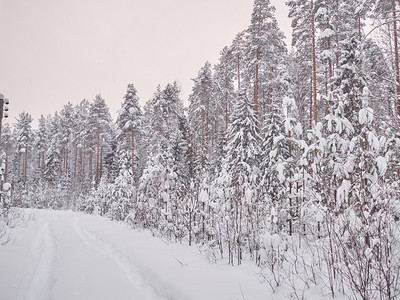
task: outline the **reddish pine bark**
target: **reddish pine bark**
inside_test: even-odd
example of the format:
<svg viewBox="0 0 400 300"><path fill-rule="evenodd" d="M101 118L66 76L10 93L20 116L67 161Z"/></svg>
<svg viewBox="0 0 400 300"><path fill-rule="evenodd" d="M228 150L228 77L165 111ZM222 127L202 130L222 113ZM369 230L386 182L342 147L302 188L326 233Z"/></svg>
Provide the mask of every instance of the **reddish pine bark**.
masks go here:
<svg viewBox="0 0 400 300"><path fill-rule="evenodd" d="M394 0L392 0L393 17L393 21L394 41L395 71L396 89L396 100L397 114L400 115L400 80L399 61L398 38L397 33L397 22L396 20L397 16L396 9L396 5Z"/></svg>
<svg viewBox="0 0 400 300"><path fill-rule="evenodd" d="M131 137L131 149L132 163L131 161L132 165L132 179L134 176L134 128L132 128Z"/></svg>
<svg viewBox="0 0 400 300"><path fill-rule="evenodd" d="M255 122L256 129L257 133L259 131L258 128L258 86L259 68L258 62L259 58L259 49L257 49L256 58L257 61L256 66L255 74L254 93L254 104Z"/></svg>
<svg viewBox="0 0 400 300"><path fill-rule="evenodd" d="M100 148L100 128L98 128L97 145L96 162L96 184L100 183L99 182L99 164Z"/></svg>
<svg viewBox="0 0 400 300"><path fill-rule="evenodd" d="M312 51L313 71L312 69L313 77L313 107L313 112L314 122L316 125L317 121L317 98L316 77L316 51L315 32L314 11L314 5L313 0L311 0L311 14L312 18L311 22L312 26Z"/></svg>

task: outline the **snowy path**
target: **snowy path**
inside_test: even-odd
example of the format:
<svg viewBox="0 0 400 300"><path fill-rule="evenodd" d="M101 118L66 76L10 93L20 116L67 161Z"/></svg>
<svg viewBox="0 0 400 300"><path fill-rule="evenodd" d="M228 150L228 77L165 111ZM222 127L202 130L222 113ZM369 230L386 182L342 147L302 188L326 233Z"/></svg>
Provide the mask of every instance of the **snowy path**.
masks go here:
<svg viewBox="0 0 400 300"><path fill-rule="evenodd" d="M135 231L122 224L115 223L100 217L71 212L43 211L34 211L35 220L12 231L16 242L0 247L0 300L10 300L25 299L29 300L70 299L133 299L138 300L185 299L278 299L275 295L268 297L271 293L265 284L260 284L256 275L256 268L251 265L233 268L226 265L213 265L208 263L195 247L171 244L153 237L147 232Z"/></svg>

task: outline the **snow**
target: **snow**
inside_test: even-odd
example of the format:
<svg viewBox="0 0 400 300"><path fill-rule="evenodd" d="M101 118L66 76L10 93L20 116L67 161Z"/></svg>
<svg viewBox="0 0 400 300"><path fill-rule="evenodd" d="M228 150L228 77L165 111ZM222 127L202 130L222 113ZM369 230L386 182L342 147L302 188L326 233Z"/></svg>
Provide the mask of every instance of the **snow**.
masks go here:
<svg viewBox="0 0 400 300"><path fill-rule="evenodd" d="M370 124L373 120L373 111L372 109L368 107L369 108L362 108L359 112L359 123L362 124Z"/></svg>
<svg viewBox="0 0 400 300"><path fill-rule="evenodd" d="M245 196L246 202L247 204L251 204L252 203L253 195L253 190L249 188L245 190Z"/></svg>
<svg viewBox="0 0 400 300"><path fill-rule="evenodd" d="M340 187L338 188L337 193L337 209L340 209L342 205L348 201L348 198L351 187L350 181L344 179Z"/></svg>
<svg viewBox="0 0 400 300"><path fill-rule="evenodd" d="M3 189L5 191L7 191L11 189L11 184L6 182L5 184L4 182Z"/></svg>
<svg viewBox="0 0 400 300"><path fill-rule="evenodd" d="M374 151L379 151L381 145L377 136L372 132L368 132L368 142L371 146Z"/></svg>
<svg viewBox="0 0 400 300"><path fill-rule="evenodd" d="M203 203L208 203L209 199L209 196L207 191L203 189L202 189L199 195L199 201Z"/></svg>
<svg viewBox="0 0 400 300"><path fill-rule="evenodd" d="M323 7L320 7L317 11L317 13L315 13L315 17L316 19L320 17L325 17L327 14L327 9Z"/></svg>
<svg viewBox="0 0 400 300"><path fill-rule="evenodd" d="M324 29L321 33L319 37L322 39L330 38L335 36L335 32L331 29L329 28L325 28L327 29ZM332 56L330 55L329 55L330 57Z"/></svg>
<svg viewBox="0 0 400 300"><path fill-rule="evenodd" d="M385 157L379 156L376 159L377 166L380 174L380 176L384 176L386 172L387 166L387 161Z"/></svg>
<svg viewBox="0 0 400 300"><path fill-rule="evenodd" d="M285 181L285 173L284 173L286 168L286 164L284 163L277 163L276 168L277 173L278 171L278 178L281 183Z"/></svg>
<svg viewBox="0 0 400 300"><path fill-rule="evenodd" d="M287 108L289 107L294 108L296 104L295 105L295 100L292 98L290 98L286 96L286 98L285 96L282 102L283 107Z"/></svg>
<svg viewBox="0 0 400 300"><path fill-rule="evenodd" d="M0 299L38 299L42 300L53 299L156 299L284 299L273 293L268 285L260 282L258 277L259 269L251 262L245 262L240 266L231 267L224 261L214 264L209 263L204 254L199 253L198 248L180 244L175 244L152 236L150 232L133 230L126 225L110 221L102 217L67 211L26 210L33 215L34 220L14 229L12 235L14 242L0 247Z"/></svg>

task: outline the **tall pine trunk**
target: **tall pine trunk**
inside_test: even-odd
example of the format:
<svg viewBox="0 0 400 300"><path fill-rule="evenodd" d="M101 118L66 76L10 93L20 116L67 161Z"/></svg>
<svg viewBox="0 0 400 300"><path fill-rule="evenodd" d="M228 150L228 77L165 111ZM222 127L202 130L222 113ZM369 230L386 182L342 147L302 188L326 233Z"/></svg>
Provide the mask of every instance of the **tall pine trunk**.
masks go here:
<svg viewBox="0 0 400 300"><path fill-rule="evenodd" d="M132 165L131 167L132 169L132 178L134 178L134 128L132 128L131 137L131 149L132 163L131 161Z"/></svg>
<svg viewBox="0 0 400 300"><path fill-rule="evenodd" d="M240 54L238 51L237 60L237 75L238 91L238 102L240 99L240 90L241 86L240 69Z"/></svg>
<svg viewBox="0 0 400 300"><path fill-rule="evenodd" d="M316 78L317 80L316 71L316 47L315 34L314 5L313 0L311 0L311 15L312 21L311 19L312 31L312 63L313 65L312 70L313 82L312 86L313 90L313 112L314 126L317 122L317 95Z"/></svg>
<svg viewBox="0 0 400 300"><path fill-rule="evenodd" d="M400 80L399 59L398 40L397 27L397 23L396 19L397 17L395 0L392 0L393 18L393 22L394 42L394 61L395 65L394 66L395 70L396 90L396 110L398 115L400 115Z"/></svg>
<svg viewBox="0 0 400 300"><path fill-rule="evenodd" d="M23 174L23 178L24 186L26 186L27 176L27 162L28 154L27 156L28 150L26 147L25 152L24 165Z"/></svg>
<svg viewBox="0 0 400 300"><path fill-rule="evenodd" d="M257 133L258 131L258 86L259 68L258 62L259 60L259 49L257 49L256 56L256 66L255 73L254 92L254 110L256 122L255 123Z"/></svg>
<svg viewBox="0 0 400 300"><path fill-rule="evenodd" d="M103 146L104 148L103 144L100 149L99 167L99 177L98 181L100 181L102 177L103 167L102 160L103 162Z"/></svg>
<svg viewBox="0 0 400 300"><path fill-rule="evenodd" d="M97 140L97 145L96 162L96 184L100 183L99 182L99 165L100 149L100 127L98 127Z"/></svg>
<svg viewBox="0 0 400 300"><path fill-rule="evenodd" d="M328 79L330 90L332 93L333 91L333 84L332 80L333 74L333 69L331 57L329 57L328 62L328 74L329 78ZM331 50L331 38L329 35L327 42L327 46L329 53ZM326 29L330 29L331 26L330 25L329 18L327 18ZM326 7L329 7L329 0L326 0Z"/></svg>
<svg viewBox="0 0 400 300"><path fill-rule="evenodd" d="M4 178L4 182L7 182L8 164L8 156L6 152L5 161L5 165Z"/></svg>

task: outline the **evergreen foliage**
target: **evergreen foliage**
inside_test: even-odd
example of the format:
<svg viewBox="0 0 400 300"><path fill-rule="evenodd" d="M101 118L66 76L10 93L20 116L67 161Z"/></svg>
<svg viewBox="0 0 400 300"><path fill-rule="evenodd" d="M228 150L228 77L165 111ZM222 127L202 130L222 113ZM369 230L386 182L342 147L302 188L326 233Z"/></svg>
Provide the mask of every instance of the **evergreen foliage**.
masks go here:
<svg viewBox="0 0 400 300"><path fill-rule="evenodd" d="M296 286L294 278L301 275L305 286L309 289L319 281L324 283L323 294L345 294L354 299L397 299L400 294L400 176L400 123L399 118L400 80L397 44L396 16L400 5L399 1L323 0L287 0L293 31L293 47L289 55L274 15L274 8L268 0L255 0L249 25L223 51L216 67L207 62L199 70L185 109L177 82L158 87L152 98L141 108L135 87L129 84L116 120L112 121L105 100L98 94L93 101L82 100L78 105L66 104L60 113L40 118L36 130L32 130L32 117L27 113L21 113L15 125L3 127L0 157L4 163L3 182L11 191L0 195L0 226L4 225L8 209L12 206L79 210L126 222L135 227L150 229L153 233L174 241L198 245L212 261L220 257L235 265L248 258L260 266L260 273L274 290L288 284L297 298L302 287ZM371 17L380 28L387 43L374 39L364 32L365 24Z"/></svg>

